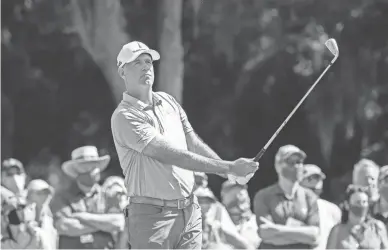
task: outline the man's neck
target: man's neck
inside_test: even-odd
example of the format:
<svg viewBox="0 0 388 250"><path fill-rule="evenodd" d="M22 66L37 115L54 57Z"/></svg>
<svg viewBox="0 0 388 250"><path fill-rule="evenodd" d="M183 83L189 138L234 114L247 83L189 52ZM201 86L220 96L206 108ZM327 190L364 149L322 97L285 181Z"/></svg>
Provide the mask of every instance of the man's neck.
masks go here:
<svg viewBox="0 0 388 250"><path fill-rule="evenodd" d="M152 88L146 87L147 88L143 88L135 90L128 88L127 89L127 93L133 97L139 100L148 105L152 105L153 103L152 92Z"/></svg>
<svg viewBox="0 0 388 250"><path fill-rule="evenodd" d="M355 216L351 213L349 213L348 219L348 223L351 227L362 224L365 220L365 217L359 217Z"/></svg>
<svg viewBox="0 0 388 250"><path fill-rule="evenodd" d="M83 193L87 195L88 194L92 191L95 186L94 184L92 187L89 187L77 182L78 187Z"/></svg>
<svg viewBox="0 0 388 250"><path fill-rule="evenodd" d="M286 197L288 197L293 198L295 194L296 190L298 186L298 183L296 182L291 182L288 180L280 176L279 177L279 185L280 187L283 191Z"/></svg>

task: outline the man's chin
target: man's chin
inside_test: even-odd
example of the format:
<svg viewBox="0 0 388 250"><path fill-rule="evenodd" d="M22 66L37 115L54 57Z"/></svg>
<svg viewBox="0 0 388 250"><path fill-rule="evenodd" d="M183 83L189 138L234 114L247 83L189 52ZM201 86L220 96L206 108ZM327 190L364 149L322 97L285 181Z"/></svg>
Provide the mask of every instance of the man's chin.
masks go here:
<svg viewBox="0 0 388 250"><path fill-rule="evenodd" d="M153 85L153 81L150 79L145 79L147 80L142 81L142 85L147 86L152 86Z"/></svg>

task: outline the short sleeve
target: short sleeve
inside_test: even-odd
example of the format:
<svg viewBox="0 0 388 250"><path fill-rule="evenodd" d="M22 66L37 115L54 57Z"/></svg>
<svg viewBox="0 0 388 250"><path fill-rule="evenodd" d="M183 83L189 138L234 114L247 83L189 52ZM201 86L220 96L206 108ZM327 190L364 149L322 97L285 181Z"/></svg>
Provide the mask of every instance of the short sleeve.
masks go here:
<svg viewBox="0 0 388 250"><path fill-rule="evenodd" d="M148 122L143 118L133 113L128 110L120 110L112 116L112 133L114 139L120 146L130 148L137 151L137 152L141 153L144 149L158 133L156 129Z"/></svg>
<svg viewBox="0 0 388 250"><path fill-rule="evenodd" d="M157 93L159 94L173 102L174 106L178 108L178 111L180 115L181 121L184 131L186 134L192 132L193 130L193 129L189 121L186 113L179 103L177 102L175 98L170 95L166 93L160 92Z"/></svg>
<svg viewBox="0 0 388 250"><path fill-rule="evenodd" d="M307 197L308 207L308 212L306 220L306 224L310 226L315 226L320 227L319 209L318 206L318 197L313 193L307 192L309 191L308 189L306 193L305 193Z"/></svg>
<svg viewBox="0 0 388 250"><path fill-rule="evenodd" d="M273 221L267 202L265 199L265 193L261 191L260 191L255 195L254 200L254 206L253 206L256 217L257 226L260 227L261 223L262 225L263 223L260 219L260 217L263 217L271 221Z"/></svg>

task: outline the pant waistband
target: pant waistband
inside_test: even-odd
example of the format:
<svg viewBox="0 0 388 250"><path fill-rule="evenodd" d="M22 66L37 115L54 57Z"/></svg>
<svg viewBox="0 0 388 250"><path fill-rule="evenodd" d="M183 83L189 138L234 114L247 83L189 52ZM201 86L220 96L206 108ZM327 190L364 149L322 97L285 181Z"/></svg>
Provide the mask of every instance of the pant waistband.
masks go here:
<svg viewBox="0 0 388 250"><path fill-rule="evenodd" d="M145 204L153 205L163 207L175 208L179 209L183 209L193 204L194 200L194 196L192 193L191 195L185 198L178 199L172 200L165 200L151 197L135 196L130 197L130 203Z"/></svg>
<svg viewBox="0 0 388 250"><path fill-rule="evenodd" d="M128 206L132 203L139 204L144 204L157 206L164 207L180 209L184 209L188 207L194 203L194 197L195 197L192 193L190 196L185 198L173 200L166 200L155 198L149 197L133 196L129 198L129 202ZM128 217L128 207L125 207L123 212L124 212L125 217Z"/></svg>

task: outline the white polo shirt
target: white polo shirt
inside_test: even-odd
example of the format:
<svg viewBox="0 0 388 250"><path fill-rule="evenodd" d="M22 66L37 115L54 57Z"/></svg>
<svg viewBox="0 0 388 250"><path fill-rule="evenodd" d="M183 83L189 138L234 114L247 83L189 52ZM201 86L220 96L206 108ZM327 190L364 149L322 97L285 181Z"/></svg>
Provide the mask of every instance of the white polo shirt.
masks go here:
<svg viewBox="0 0 388 250"><path fill-rule="evenodd" d="M341 222L341 217L342 213L339 207L333 203L323 199L319 199L317 200L320 220L320 240L319 245L314 249L321 249L319 250L326 249L326 247L327 241L332 228L337 224Z"/></svg>
<svg viewBox="0 0 388 250"><path fill-rule="evenodd" d="M163 92L153 92L153 106L148 105L126 93L123 94L123 99L114 112L111 119L112 134L122 170L125 177L125 184L128 192L128 196L143 196L169 200L180 199L188 196L193 192L194 184L194 172L177 166L164 164L141 153L157 134L163 135L171 144L180 149L187 150L186 134L192 132L193 130L183 109L173 97Z"/></svg>

